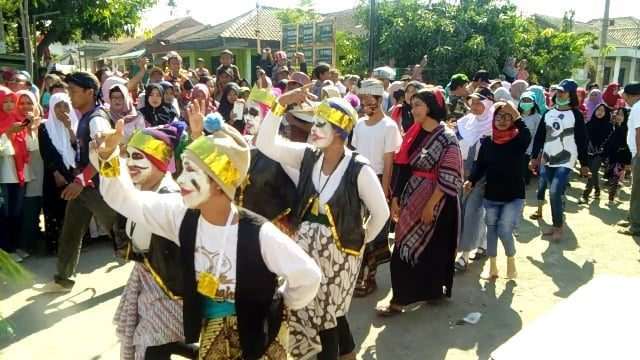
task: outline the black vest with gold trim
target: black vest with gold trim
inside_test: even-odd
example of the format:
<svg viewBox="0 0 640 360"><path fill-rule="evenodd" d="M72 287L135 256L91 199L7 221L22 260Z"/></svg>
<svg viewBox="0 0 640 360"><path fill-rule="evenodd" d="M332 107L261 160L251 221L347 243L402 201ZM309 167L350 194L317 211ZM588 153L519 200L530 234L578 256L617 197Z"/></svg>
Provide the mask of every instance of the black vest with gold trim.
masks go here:
<svg viewBox="0 0 640 360"><path fill-rule="evenodd" d="M272 221L276 221L290 213L294 207L296 194L295 185L283 169L279 163L271 159L257 149L251 149L251 161L248 175L244 184L238 189L237 202L239 206L254 212Z"/></svg>
<svg viewBox="0 0 640 360"><path fill-rule="evenodd" d="M325 212L330 224L336 246L345 253L353 255L360 255L364 242L364 237L362 205L358 189L358 176L365 163L357 159L357 153L353 151L351 159L337 189L325 206ZM314 166L321 155L321 151L308 148L305 152L301 165L299 182L297 187L298 203L295 213L294 223L296 228L305 220L314 200L318 195L312 179Z"/></svg>
<svg viewBox="0 0 640 360"><path fill-rule="evenodd" d="M268 269L262 257L260 242L260 228L267 220L261 216L247 210L239 208L238 240L236 262L236 274L235 307L243 359L251 360L260 359L279 332L283 317L284 305L282 295L277 291L278 277ZM184 283L183 318L186 343L198 342L203 320L203 310L202 297L197 291L197 286L194 259L198 220L201 214L198 210L188 209L181 224L179 234L182 262L184 266Z"/></svg>

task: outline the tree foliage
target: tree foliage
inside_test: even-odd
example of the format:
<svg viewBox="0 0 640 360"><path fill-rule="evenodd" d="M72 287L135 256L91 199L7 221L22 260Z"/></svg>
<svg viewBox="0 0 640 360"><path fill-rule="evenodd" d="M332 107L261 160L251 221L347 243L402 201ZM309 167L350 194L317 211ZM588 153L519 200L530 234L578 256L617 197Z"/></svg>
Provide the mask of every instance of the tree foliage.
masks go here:
<svg viewBox="0 0 640 360"><path fill-rule="evenodd" d="M344 74L361 74L365 72L367 68L367 64L364 45L366 42L363 38L353 34L341 31L336 31L336 56L338 69Z"/></svg>
<svg viewBox="0 0 640 360"><path fill-rule="evenodd" d="M141 20L142 12L156 4L157 0L100 0L88 1L66 0L31 0L29 12L32 18L36 15L35 29L44 36L38 47L38 55L50 44L57 42L65 44L74 41L85 40L94 37L104 40L133 35ZM10 24L18 24L20 16L18 5L20 1L5 0L0 2L6 22ZM54 13L46 16L38 17L37 14Z"/></svg>
<svg viewBox="0 0 640 360"><path fill-rule="evenodd" d="M376 59L378 64L388 63L393 58L398 68L408 67L418 62L426 53L429 57L429 62L423 73L425 79L444 84L452 74L460 72L470 74L479 69L487 69L495 78L501 73L506 58L510 56L529 59L529 71L537 76L540 82L548 83L570 76L572 69L583 64L585 60L583 53L584 47L595 40L593 34L577 34L566 29L554 30L542 28L531 20L518 15L516 7L508 2L492 0L463 0L459 2L408 0L396 0L378 2L375 32L377 36ZM368 1L361 1L356 14L368 28L369 20ZM566 28L572 24L573 19L570 14L565 20Z"/></svg>
<svg viewBox="0 0 640 360"><path fill-rule="evenodd" d="M320 16L315 11L313 8L313 0L300 0L296 8L289 8L280 10L276 12L276 17L280 20L281 24L298 24L308 22L312 22L318 20Z"/></svg>

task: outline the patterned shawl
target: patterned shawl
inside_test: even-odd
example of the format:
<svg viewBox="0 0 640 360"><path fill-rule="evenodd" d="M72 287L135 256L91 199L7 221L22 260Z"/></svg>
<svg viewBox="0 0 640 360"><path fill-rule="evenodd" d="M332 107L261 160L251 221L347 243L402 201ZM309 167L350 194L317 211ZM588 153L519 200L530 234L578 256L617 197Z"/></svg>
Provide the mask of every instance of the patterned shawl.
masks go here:
<svg viewBox="0 0 640 360"><path fill-rule="evenodd" d="M396 230L396 249L399 253L402 260L414 265L418 262L420 256L433 236L438 218L444 205L444 200L436 206L435 222L431 224L422 223L421 216L423 209L437 187L450 197L458 201L458 194L462 185L462 156L454 133L441 125L429 134L409 157L409 163L413 171L430 172L434 173L435 180L413 175L406 185L401 198L401 214Z"/></svg>

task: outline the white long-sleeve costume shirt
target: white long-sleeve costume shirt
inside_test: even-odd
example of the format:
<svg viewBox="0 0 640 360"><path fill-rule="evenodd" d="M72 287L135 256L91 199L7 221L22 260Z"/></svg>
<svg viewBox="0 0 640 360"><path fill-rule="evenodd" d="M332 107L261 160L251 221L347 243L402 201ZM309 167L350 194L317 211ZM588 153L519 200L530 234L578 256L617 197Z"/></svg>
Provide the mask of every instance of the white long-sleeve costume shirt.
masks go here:
<svg viewBox="0 0 640 360"><path fill-rule="evenodd" d="M179 245L179 229L187 209L179 194L160 194L149 191L141 191L135 188L125 167L123 167L119 177L100 177L100 192L109 206L132 221L141 224L150 229L156 234L174 242ZM304 307L315 297L320 284L321 274L320 269L306 253L286 235L270 223L264 223L259 232L261 253L267 269L286 280L283 293L285 304L292 309L298 309ZM195 262L196 273L215 270L220 252L224 254L222 265L218 276L220 280L218 295L222 294L226 301L233 301L235 292L238 223L232 224L227 234L226 242L222 239L226 227L212 224L200 216L197 227Z"/></svg>
<svg viewBox="0 0 640 360"><path fill-rule="evenodd" d="M305 152L311 145L295 142L290 142L283 139L277 134L281 119L269 112L261 125L256 144L260 151L272 159L289 168L300 169ZM373 169L369 166L364 166L358 175L357 183L359 196L370 213L370 218L366 225L365 243L372 241L382 229L389 217L390 212L384 194L382 187ZM338 187L353 155L350 150L345 149L345 155L336 168L319 197L320 205L320 212L324 214L324 205L331 199ZM321 188L321 184L325 184L328 177L321 173L322 162L324 155L321 156L314 166L312 176L313 184L318 192ZM288 171L287 173L297 185L299 176L294 176ZM368 161L361 157L364 162Z"/></svg>

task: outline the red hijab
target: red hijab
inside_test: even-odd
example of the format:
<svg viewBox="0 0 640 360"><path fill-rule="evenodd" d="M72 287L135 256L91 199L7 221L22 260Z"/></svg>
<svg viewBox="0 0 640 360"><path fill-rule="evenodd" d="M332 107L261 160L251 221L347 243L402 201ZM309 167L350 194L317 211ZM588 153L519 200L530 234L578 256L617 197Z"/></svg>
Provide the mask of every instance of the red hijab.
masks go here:
<svg viewBox="0 0 640 360"><path fill-rule="evenodd" d="M0 133L4 133L12 127L15 123L20 122L17 112L17 108L18 96L9 89L3 86L0 86ZM28 128L24 128L16 133L6 135L11 142L14 149L14 156L13 154L19 185L24 186L25 180L24 168L29 161L29 153L27 148L26 139L28 135ZM4 112L4 104L7 100L12 101L15 107L14 111L10 113Z"/></svg>
<svg viewBox="0 0 640 360"><path fill-rule="evenodd" d="M611 108L615 108L619 99L621 99L621 97L618 93L619 85L618 83L610 83L607 87L603 94L603 101Z"/></svg>

